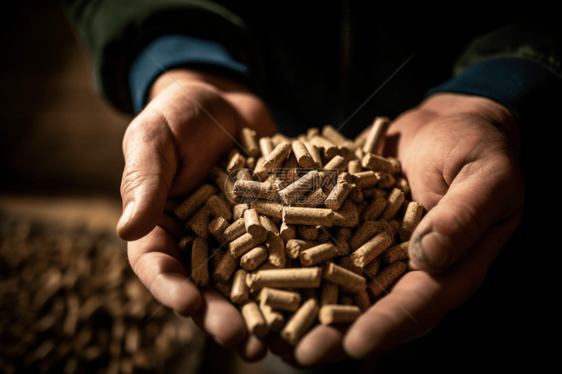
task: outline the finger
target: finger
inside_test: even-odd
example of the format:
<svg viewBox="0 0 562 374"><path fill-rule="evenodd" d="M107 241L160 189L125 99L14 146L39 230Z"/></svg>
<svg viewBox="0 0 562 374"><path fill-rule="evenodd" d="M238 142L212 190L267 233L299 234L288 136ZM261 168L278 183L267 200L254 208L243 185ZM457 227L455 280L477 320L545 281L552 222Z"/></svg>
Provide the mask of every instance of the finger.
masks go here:
<svg viewBox="0 0 562 374"><path fill-rule="evenodd" d="M242 359L248 362L252 362L260 360L264 358L267 353L267 347L265 343L253 335L249 335L248 339L240 346L236 350Z"/></svg>
<svg viewBox="0 0 562 374"><path fill-rule="evenodd" d="M465 257L446 273L434 275L421 271L409 272L394 285L390 293L379 300L365 313L360 316L350 328L343 340L343 348L348 355L356 359L361 359L371 354L391 349L424 335L440 321L447 313L461 305L478 288L485 278L487 269L519 221L515 218L493 227Z"/></svg>
<svg viewBox="0 0 562 374"><path fill-rule="evenodd" d="M188 278L188 274L181 261L176 242L163 228L157 226L150 234L139 240L128 243L128 256L133 270L156 299L165 306L173 309L182 315L187 316L192 315L200 308L202 301L201 294L197 288Z"/></svg>
<svg viewBox="0 0 562 374"><path fill-rule="evenodd" d="M211 335L221 345L232 348L236 348L244 343L248 338L248 334L246 326L238 309L227 300L219 293L211 287L207 287L202 290L203 300L202 306L196 314L192 317L197 326Z"/></svg>
<svg viewBox="0 0 562 374"><path fill-rule="evenodd" d="M294 357L298 363L306 367L319 365L325 363L338 361L344 359L346 356L342 346L343 335L349 326L330 326L318 325L305 335L295 348Z"/></svg>
<svg viewBox="0 0 562 374"><path fill-rule="evenodd" d="M123 145L125 160L125 166L121 186L121 192L124 210L117 227L117 232L120 237L129 241L138 239L149 233L156 225L163 212L167 196L178 165L177 151L173 137L166 120L159 112L152 110L145 110L129 126L124 138Z"/></svg>
<svg viewBox="0 0 562 374"><path fill-rule="evenodd" d="M495 222L501 221L514 214L519 205L512 202L522 201L523 189L523 179L503 155L494 155L465 164L455 177L443 198L428 213L422 220L414 232L409 247L410 257L415 266L423 270L433 273L441 272L447 269L466 253L484 234L491 226ZM519 188L512 188L515 183Z"/></svg>

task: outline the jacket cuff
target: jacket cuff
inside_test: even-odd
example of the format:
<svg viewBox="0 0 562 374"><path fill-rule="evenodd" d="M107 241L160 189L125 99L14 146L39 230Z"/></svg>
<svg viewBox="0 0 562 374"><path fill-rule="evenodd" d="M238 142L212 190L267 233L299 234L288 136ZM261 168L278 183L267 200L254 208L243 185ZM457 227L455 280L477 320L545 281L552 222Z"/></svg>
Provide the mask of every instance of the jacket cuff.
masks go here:
<svg viewBox="0 0 562 374"><path fill-rule="evenodd" d="M520 58L497 58L488 60L469 66L456 76L427 92L425 97L441 92L459 93L485 97L497 102L507 108L521 124L532 121L533 116L537 113L545 115L551 114L554 119L556 107L555 102L556 98L560 99L562 91L562 80L549 70L536 63Z"/></svg>
<svg viewBox="0 0 562 374"><path fill-rule="evenodd" d="M147 45L134 61L129 72L129 87L134 108L135 114L139 113L145 105L149 91L154 81L167 70L177 66L200 65L221 67L243 75L249 76L247 67L234 59L227 49L218 42L181 35L172 34L158 38Z"/></svg>

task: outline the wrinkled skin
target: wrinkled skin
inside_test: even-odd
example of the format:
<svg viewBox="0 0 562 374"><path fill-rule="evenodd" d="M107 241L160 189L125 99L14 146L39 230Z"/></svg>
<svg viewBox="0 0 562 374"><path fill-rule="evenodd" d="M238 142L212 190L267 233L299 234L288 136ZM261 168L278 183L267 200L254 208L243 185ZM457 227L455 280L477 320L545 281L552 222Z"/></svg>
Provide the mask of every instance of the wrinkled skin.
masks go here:
<svg viewBox="0 0 562 374"><path fill-rule="evenodd" d="M492 262L519 223L523 209L524 179L518 163L519 133L513 116L503 106L484 98L450 94L437 94L395 119L388 130L388 136L380 151L385 155L398 157L412 190L412 197L428 211L413 234L409 251L413 265L423 270L409 272L350 326L337 327L317 326L306 334L296 347L290 347L279 338L262 341L248 335L240 313L229 301L210 287L200 290L187 279L177 248L182 226L173 216L172 209L203 181L210 166L218 162L234 144L226 132L235 137L243 126L255 128L258 137L274 134L276 128L263 102L242 85L228 77L181 69L169 72L176 81L164 74L155 82L150 95L150 103L131 123L124 137L123 146L126 163L121 190L125 212L117 228L118 235L129 241L128 250L130 262L135 272L157 300L184 316L192 316L197 325L221 344L235 349L247 361L262 359L268 348L294 365L312 366L349 357L360 359L377 352L387 350L426 334L451 310L460 306L481 285ZM213 116L220 126L195 104L185 91Z"/></svg>

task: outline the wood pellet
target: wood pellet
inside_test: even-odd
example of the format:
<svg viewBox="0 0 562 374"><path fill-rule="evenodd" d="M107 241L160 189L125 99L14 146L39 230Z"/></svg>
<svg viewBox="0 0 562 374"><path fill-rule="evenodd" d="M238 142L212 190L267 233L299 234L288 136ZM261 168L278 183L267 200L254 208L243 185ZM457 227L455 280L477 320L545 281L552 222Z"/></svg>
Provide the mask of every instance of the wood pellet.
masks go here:
<svg viewBox="0 0 562 374"><path fill-rule="evenodd" d="M256 140L254 131L246 128L238 135L244 149L233 150L223 164L210 169L209 181L177 207L174 213L185 223L186 233L178 245L182 253L191 253L191 280L201 286L209 283L239 307L250 333L262 339L269 334L278 334L291 345L295 345L307 330L316 324L350 324L408 271L408 246L411 235L422 218L424 209L419 203L411 200L409 185L401 170L399 161L376 154L389 123L388 118L378 116L368 139L349 140L329 124L321 130L313 129L295 139L280 134ZM218 259L205 262L207 253L217 253ZM250 157L254 165L247 163Z"/></svg>

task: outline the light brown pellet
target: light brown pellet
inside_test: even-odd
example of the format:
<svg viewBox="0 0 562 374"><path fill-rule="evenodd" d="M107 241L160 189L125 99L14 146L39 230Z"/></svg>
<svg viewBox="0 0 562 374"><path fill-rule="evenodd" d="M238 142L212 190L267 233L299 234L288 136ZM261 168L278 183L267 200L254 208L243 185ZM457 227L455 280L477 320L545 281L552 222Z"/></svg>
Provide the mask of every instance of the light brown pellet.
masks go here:
<svg viewBox="0 0 562 374"><path fill-rule="evenodd" d="M256 210L260 213L270 217L277 218L281 219L283 212L283 205L278 203L269 202L265 200L256 200L251 203L251 208Z"/></svg>
<svg viewBox="0 0 562 374"><path fill-rule="evenodd" d="M358 173L362 172L362 168L361 163L359 160L352 160L348 162L348 172L353 175Z"/></svg>
<svg viewBox="0 0 562 374"><path fill-rule="evenodd" d="M282 171L280 173L280 177L287 183L292 183L299 179L299 166L295 155L291 151L291 153L285 163L284 163Z"/></svg>
<svg viewBox="0 0 562 374"><path fill-rule="evenodd" d="M321 135L320 134L320 132L318 128L314 127L308 129L306 135L306 139L309 140L315 136Z"/></svg>
<svg viewBox="0 0 562 374"><path fill-rule="evenodd" d="M280 186L277 184L264 182L241 180L237 180L234 184L233 191L236 196L238 196L250 199L267 199L275 197L278 194Z"/></svg>
<svg viewBox="0 0 562 374"><path fill-rule="evenodd" d="M322 278L336 284L349 290L352 292L359 292L366 288L366 282L365 278L346 269L340 266L334 264L328 261L324 266L322 273Z"/></svg>
<svg viewBox="0 0 562 374"><path fill-rule="evenodd" d="M260 265L266 261L269 255L269 253L265 245L260 245L250 250L240 257L240 266L247 271L251 271L255 269Z"/></svg>
<svg viewBox="0 0 562 374"><path fill-rule="evenodd" d="M174 213L180 220L184 222L203 207L209 197L218 193L218 189L213 186L208 184L204 184L181 204L175 208Z"/></svg>
<svg viewBox="0 0 562 374"><path fill-rule="evenodd" d="M403 191L405 195L408 195L410 192L410 187L408 181L403 177L399 177L396 181L396 187Z"/></svg>
<svg viewBox="0 0 562 374"><path fill-rule="evenodd" d="M236 178L237 180L254 181L251 170L249 169L243 168L245 169L241 169L236 172ZM250 160L254 160L251 162L255 162L255 158L248 158L247 160L247 164Z"/></svg>
<svg viewBox="0 0 562 374"><path fill-rule="evenodd" d="M354 304L358 306L362 313L363 312L364 312L370 308L371 304L370 298L368 293L366 289L352 295L352 298L354 302Z"/></svg>
<svg viewBox="0 0 562 374"><path fill-rule="evenodd" d="M262 156L257 159L254 169L254 176L258 181L262 181L266 179L267 177L267 170L264 166L265 157Z"/></svg>
<svg viewBox="0 0 562 374"><path fill-rule="evenodd" d="M326 207L336 212L341 206L350 193L352 189L351 185L346 182L338 183L332 190L326 199L325 204Z"/></svg>
<svg viewBox="0 0 562 374"><path fill-rule="evenodd" d="M224 230L223 235L228 241L233 241L241 236L246 233L245 222L244 218L240 218L229 226Z"/></svg>
<svg viewBox="0 0 562 374"><path fill-rule="evenodd" d="M296 204L292 206L296 208L298 207L315 208L324 203L326 199L326 195L320 187L306 196L301 196Z"/></svg>
<svg viewBox="0 0 562 374"><path fill-rule="evenodd" d="M212 214L208 208L205 206L186 224L186 228L189 224L190 228L194 233L202 238L207 239L210 234L208 228L210 222L213 217Z"/></svg>
<svg viewBox="0 0 562 374"><path fill-rule="evenodd" d="M320 149L321 147L323 150L323 155L324 159L329 160L330 160L335 156L336 156L338 151L337 146L325 138L317 135L308 140L310 141L309 142L314 145Z"/></svg>
<svg viewBox="0 0 562 374"><path fill-rule="evenodd" d="M374 281L371 281L368 285L367 290L371 298L375 298L379 296L386 290L405 272L406 268L406 262L398 261L388 266L384 269L376 276Z"/></svg>
<svg viewBox="0 0 562 374"><path fill-rule="evenodd" d="M209 280L209 274L207 261L208 257L208 244L203 238L197 237L193 243L191 259L191 280L198 286L202 287L208 284Z"/></svg>
<svg viewBox="0 0 562 374"><path fill-rule="evenodd" d="M417 226L421 218L423 212L423 208L418 202L413 201L409 203L401 225L399 229L399 233L400 237L403 241L409 241L413 232Z"/></svg>
<svg viewBox="0 0 562 374"><path fill-rule="evenodd" d="M295 156L300 167L305 168L312 168L316 165L311 155L306 147L302 142L298 141L293 141L292 145L292 149Z"/></svg>
<svg viewBox="0 0 562 374"><path fill-rule="evenodd" d="M229 249L227 249L223 256L223 257L218 266L213 274L213 279L217 282L227 283L230 279L235 270L239 263L239 259L234 258L231 254Z"/></svg>
<svg viewBox="0 0 562 374"><path fill-rule="evenodd" d="M379 217L388 221L392 219L400 208L404 201L404 194L400 189L394 188L391 192L388 197L388 201L387 205Z"/></svg>
<svg viewBox="0 0 562 374"><path fill-rule="evenodd" d="M268 246L269 250L269 256L268 261L276 267L279 268L284 268L286 263L286 257L283 239L278 235L270 231L268 234L266 242Z"/></svg>
<svg viewBox="0 0 562 374"><path fill-rule="evenodd" d="M246 163L246 157L237 149L233 149L229 154L226 170L229 174L236 170L244 167Z"/></svg>
<svg viewBox="0 0 562 374"><path fill-rule="evenodd" d="M208 230L218 243L223 243L226 239L223 234L223 233L228 226L229 226L227 221L222 217L217 217L210 224L209 223Z"/></svg>
<svg viewBox="0 0 562 374"><path fill-rule="evenodd" d="M299 293L276 289L268 287L263 287L260 292L260 303L267 305L274 309L276 309L293 312L299 308L301 301L301 297Z"/></svg>
<svg viewBox="0 0 562 374"><path fill-rule="evenodd" d="M217 178L216 183L225 195L228 201L229 201L233 204L239 203L241 198L234 194L234 184L235 182L232 176L228 174L224 174Z"/></svg>
<svg viewBox="0 0 562 374"><path fill-rule="evenodd" d="M279 234L283 240L287 243L291 240L295 239L296 237L296 226L294 225L290 225L283 222L280 228L279 233Z"/></svg>
<svg viewBox="0 0 562 374"><path fill-rule="evenodd" d="M241 144L250 157L258 157L260 154L260 152L256 138L255 139L256 132L249 128L245 127L241 129L240 140Z"/></svg>
<svg viewBox="0 0 562 374"><path fill-rule="evenodd" d="M323 306L327 304L337 304L338 298L338 286L331 282L324 280L321 287L320 305Z"/></svg>
<svg viewBox="0 0 562 374"><path fill-rule="evenodd" d="M377 220L388 204L388 201L384 198L382 194L376 191L373 199L362 214L361 219L363 222L368 221L373 221Z"/></svg>
<svg viewBox="0 0 562 374"><path fill-rule="evenodd" d="M215 218L220 217L227 221L232 218L232 213L220 198L216 195L211 195L207 200L206 205Z"/></svg>
<svg viewBox="0 0 562 374"><path fill-rule="evenodd" d="M376 234L380 231L380 224L375 221L365 221L357 230L352 236L348 242L350 246L354 251L364 244Z"/></svg>
<svg viewBox="0 0 562 374"><path fill-rule="evenodd" d="M331 227L334 219L334 213L329 209L301 208L284 207L283 212L283 222L288 224L307 225L311 226L320 225L326 227Z"/></svg>
<svg viewBox="0 0 562 374"><path fill-rule="evenodd" d="M331 159L324 167L325 170L329 170L336 169L338 174L344 172L346 167L347 167L347 164L344 158L338 155L337 155Z"/></svg>
<svg viewBox="0 0 562 374"><path fill-rule="evenodd" d="M236 258L238 258L251 249L257 246L265 241L267 237L267 232L264 230L260 235L254 236L248 233L244 234L230 243L229 246L231 254Z"/></svg>
<svg viewBox="0 0 562 374"><path fill-rule="evenodd" d="M263 317L268 327L270 332L274 333L278 333L282 329L285 324L285 319L282 313L274 310L270 306L264 305L260 302L259 307Z"/></svg>
<svg viewBox="0 0 562 374"><path fill-rule="evenodd" d="M374 121L370 132L367 138L363 147L363 152L376 154L381 143L385 136L388 127L390 123L389 118L385 117L376 117Z"/></svg>
<svg viewBox="0 0 562 374"><path fill-rule="evenodd" d="M334 237L334 243L336 247L336 255L339 256L346 256L351 250L351 249L346 238L347 234L346 236L343 231L339 231Z"/></svg>
<svg viewBox="0 0 562 374"><path fill-rule="evenodd" d="M237 304L243 304L248 300L249 296L249 290L246 284L246 280L247 272L241 269L235 272L232 285L230 297L231 301Z"/></svg>
<svg viewBox="0 0 562 374"><path fill-rule="evenodd" d="M378 172L374 173L379 177L378 187L382 189L389 189L394 187L396 183L396 179L390 174L385 172Z"/></svg>
<svg viewBox="0 0 562 374"><path fill-rule="evenodd" d="M366 153L362 160L362 167L368 169L372 170L376 172L380 171L392 174L398 173L401 170L397 169L397 165L393 162L384 157L369 153Z"/></svg>
<svg viewBox="0 0 562 374"><path fill-rule="evenodd" d="M305 142L305 145L310 154L312 158L314 163L313 167L318 169L322 167L323 163L322 161L322 157L319 148L313 144L309 142Z"/></svg>
<svg viewBox="0 0 562 374"><path fill-rule="evenodd" d="M261 225L263 226L265 230L275 233L277 235L279 235L279 230L276 224L271 217L269 217L264 215L260 215L259 217Z"/></svg>
<svg viewBox="0 0 562 374"><path fill-rule="evenodd" d="M285 248L285 253L290 259L294 259L298 258L301 252L310 248L317 246L319 243L315 241L309 241L298 239L292 239L287 242Z"/></svg>
<svg viewBox="0 0 562 374"><path fill-rule="evenodd" d="M355 305L340 305L328 304L330 305L325 305L320 308L318 318L321 324L325 325L340 324L345 324L353 322L361 313L361 311L359 307Z"/></svg>
<svg viewBox="0 0 562 374"><path fill-rule="evenodd" d="M290 144L291 143L291 139L284 135L280 133L275 133L271 138L271 140L275 148L276 147L282 143L286 143Z"/></svg>
<svg viewBox="0 0 562 374"><path fill-rule="evenodd" d="M316 241L319 235L319 227L322 227L320 226L306 226L301 225L297 226L297 234L298 238L303 240L310 241Z"/></svg>
<svg viewBox="0 0 562 374"><path fill-rule="evenodd" d="M315 298L311 298L306 301L303 304L295 313L287 323L280 333L281 337L291 345L294 346L300 338L313 324L317 317L319 308L317 300Z"/></svg>
<svg viewBox="0 0 562 374"><path fill-rule="evenodd" d="M290 143L285 143L283 142L276 146L274 150L266 157L265 157L263 166L267 170L278 169L282 167L286 159L291 151L291 147Z"/></svg>
<svg viewBox="0 0 562 374"><path fill-rule="evenodd" d="M246 166L248 169L242 169L247 172L244 177L238 179L245 179L249 178L246 176L249 174L252 179L247 179L249 180L253 180L252 173L249 169L254 170L252 169L254 169L256 165L257 159L253 157L248 157L246 161Z"/></svg>
<svg viewBox="0 0 562 374"><path fill-rule="evenodd" d="M249 274L247 278L247 283L250 289L257 290L264 287L279 288L316 288L320 286L322 275L322 270L318 267L314 267L310 268L302 268L280 269L276 269L259 271L253 274Z"/></svg>
<svg viewBox="0 0 562 374"><path fill-rule="evenodd" d="M354 174L353 173L354 184L355 182L357 188L365 188L374 187L379 181L380 177L374 172L370 170L368 171L359 172Z"/></svg>
<svg viewBox="0 0 562 374"><path fill-rule="evenodd" d="M359 215L358 217L357 207L347 198L342 205L341 209L332 213L334 214L333 226L344 227L352 228L358 225L359 221Z"/></svg>
<svg viewBox="0 0 562 374"><path fill-rule="evenodd" d="M364 269L368 274L363 273L363 274L367 279L371 279L371 278L376 276L381 266L382 262L381 256L380 256L378 257L377 257L372 261L364 267Z"/></svg>
<svg viewBox="0 0 562 374"><path fill-rule="evenodd" d="M263 338L269 333L268 326L265 321L257 304L254 300L249 300L241 306L241 313L246 324L248 329L249 333L254 335L259 338Z"/></svg>
<svg viewBox="0 0 562 374"><path fill-rule="evenodd" d="M307 267L319 264L336 256L336 247L331 243L325 243L319 245L300 252L299 258L302 265Z"/></svg>
<svg viewBox="0 0 562 374"><path fill-rule="evenodd" d="M244 212L245 229L247 233L248 233L254 237L258 236L264 233L265 229L261 224L258 212L254 209L249 209Z"/></svg>
<svg viewBox="0 0 562 374"><path fill-rule="evenodd" d="M339 146L344 145L350 142L350 140L348 139L340 133L337 129L332 126L328 124L328 125L323 126L321 135L325 138L330 140L333 143Z"/></svg>
<svg viewBox="0 0 562 374"><path fill-rule="evenodd" d="M317 170L312 170L296 181L286 187L279 192L279 196L284 205L289 205L293 204L297 202L300 196L308 193L316 189L319 185L319 174Z"/></svg>
<svg viewBox="0 0 562 374"><path fill-rule="evenodd" d="M259 141L259 147L261 151L261 155L266 158L274 149L275 148L272 142L270 137L261 137Z"/></svg>
<svg viewBox="0 0 562 374"><path fill-rule="evenodd" d="M233 206L233 210L232 217L233 221L237 221L239 219L243 217L243 214L245 210L250 209L250 205L245 203L241 203L243 204L237 204Z"/></svg>
<svg viewBox="0 0 562 374"><path fill-rule="evenodd" d="M366 266L370 262L378 256L391 245L392 240L386 232L381 232L361 246L356 251L352 253L350 257L353 262L355 266L362 267Z"/></svg>
<svg viewBox="0 0 562 374"><path fill-rule="evenodd" d="M393 263L397 261L405 260L409 258L408 253L409 241L396 245L391 247L384 251L381 255L383 261L389 264Z"/></svg>

